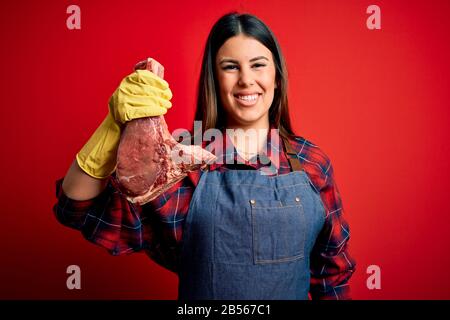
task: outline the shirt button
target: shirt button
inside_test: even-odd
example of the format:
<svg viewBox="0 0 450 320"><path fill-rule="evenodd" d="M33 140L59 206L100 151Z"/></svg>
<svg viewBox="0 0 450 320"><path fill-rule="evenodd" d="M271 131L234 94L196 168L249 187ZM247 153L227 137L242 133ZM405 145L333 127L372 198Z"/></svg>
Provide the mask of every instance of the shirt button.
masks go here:
<svg viewBox="0 0 450 320"><path fill-rule="evenodd" d="M256 201L252 199L251 201L250 199L250 202L253 206L256 202Z"/></svg>
<svg viewBox="0 0 450 320"><path fill-rule="evenodd" d="M296 197L295 200L296 202L300 202L300 201L299 197Z"/></svg>

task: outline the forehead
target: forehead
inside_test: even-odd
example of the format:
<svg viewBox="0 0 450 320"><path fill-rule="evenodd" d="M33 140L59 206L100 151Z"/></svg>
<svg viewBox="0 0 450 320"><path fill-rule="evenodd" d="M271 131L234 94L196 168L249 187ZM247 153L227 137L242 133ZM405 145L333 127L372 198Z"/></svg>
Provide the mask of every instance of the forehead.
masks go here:
<svg viewBox="0 0 450 320"><path fill-rule="evenodd" d="M272 60L272 55L271 51L260 42L254 38L240 34L230 38L222 45L218 51L216 58L217 63L224 58L229 58L240 61L244 62L261 55L266 57L270 60Z"/></svg>

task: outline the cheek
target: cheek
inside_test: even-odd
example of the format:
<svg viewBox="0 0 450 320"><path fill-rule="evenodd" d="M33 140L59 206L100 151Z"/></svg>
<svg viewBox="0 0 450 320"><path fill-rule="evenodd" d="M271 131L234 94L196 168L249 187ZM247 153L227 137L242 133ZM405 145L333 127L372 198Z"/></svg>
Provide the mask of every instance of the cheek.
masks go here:
<svg viewBox="0 0 450 320"><path fill-rule="evenodd" d="M261 79L261 85L265 87L264 88L266 92L265 93L264 101L265 109L269 110L273 102L274 97L275 93L275 82L276 84L275 75L275 70L272 71L274 72L269 72L265 74L264 75Z"/></svg>
<svg viewBox="0 0 450 320"><path fill-rule="evenodd" d="M273 76L269 75L263 79L262 80L261 85L265 87L264 88L266 92L266 97L273 97L275 88L275 79Z"/></svg>
<svg viewBox="0 0 450 320"><path fill-rule="evenodd" d="M273 89L275 86L276 76L275 69L272 69L264 75L264 79L263 80L265 84L266 88L268 88Z"/></svg>
<svg viewBox="0 0 450 320"><path fill-rule="evenodd" d="M233 90L234 86L234 79L232 79L232 77L224 75L218 75L217 79L218 79L219 88L220 92L219 93L221 101L225 108L227 108L229 103L230 98L230 94Z"/></svg>

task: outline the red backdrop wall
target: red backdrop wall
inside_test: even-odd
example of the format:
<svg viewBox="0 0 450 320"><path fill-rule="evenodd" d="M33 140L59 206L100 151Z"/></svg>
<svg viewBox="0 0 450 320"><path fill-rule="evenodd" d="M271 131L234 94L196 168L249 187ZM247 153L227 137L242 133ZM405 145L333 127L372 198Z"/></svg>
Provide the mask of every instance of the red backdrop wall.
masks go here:
<svg viewBox="0 0 450 320"><path fill-rule="evenodd" d="M450 299L450 278L447 273L450 266L448 233L450 206L448 199L449 163L449 100L450 48L449 1L336 1L235 1L86 1L17 1L0 2L1 126L1 230L0 234L1 258L0 298L106 299L111 298L176 299L177 276L156 265L143 254L114 257L83 239L80 234L58 224L51 211L55 202L54 181L64 175L75 155L105 116L109 97L122 78L132 71L134 63L150 55L165 65L167 78L174 94L173 107L166 117L170 129L190 128L194 113L196 83L199 73L203 46L212 24L222 15L231 10L250 12L262 18L272 29L278 38L286 58L289 72L291 113L296 131L320 146L331 157L351 230L351 250L358 263L357 271L351 281L354 299ZM82 290L67 290L66 285L66 266L80 265ZM73 3L81 8L81 30L68 30L66 8ZM374 3L381 8L381 30L368 30L366 8ZM381 268L381 290L368 290L366 267L374 264Z"/></svg>

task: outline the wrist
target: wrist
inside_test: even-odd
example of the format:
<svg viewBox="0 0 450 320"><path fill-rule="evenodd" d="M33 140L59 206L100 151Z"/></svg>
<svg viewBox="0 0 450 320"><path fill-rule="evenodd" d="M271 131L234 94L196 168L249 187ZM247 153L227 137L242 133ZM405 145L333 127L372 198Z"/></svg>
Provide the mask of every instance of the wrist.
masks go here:
<svg viewBox="0 0 450 320"><path fill-rule="evenodd" d="M76 154L76 160L79 166L84 172L92 177L99 179L102 179L107 177L113 173L116 167L117 157L117 151L120 139L121 130L119 125L114 120L110 113L108 115L80 151Z"/></svg>

